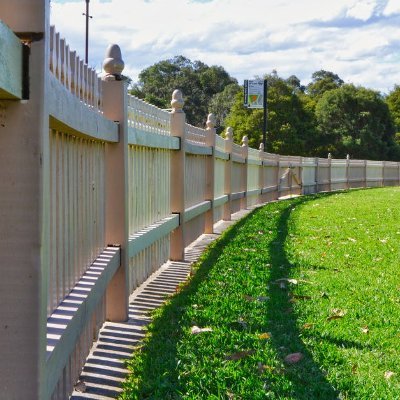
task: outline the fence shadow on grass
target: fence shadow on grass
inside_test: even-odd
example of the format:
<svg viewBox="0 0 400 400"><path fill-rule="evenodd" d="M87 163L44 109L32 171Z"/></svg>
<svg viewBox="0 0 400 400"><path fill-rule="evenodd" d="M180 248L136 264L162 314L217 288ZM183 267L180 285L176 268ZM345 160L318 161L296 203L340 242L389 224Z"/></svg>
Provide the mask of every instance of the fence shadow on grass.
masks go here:
<svg viewBox="0 0 400 400"><path fill-rule="evenodd" d="M271 274L268 282L270 299L265 320L266 329L271 332L271 341L276 352L283 362L285 357L291 353L302 353L303 359L297 364L286 366L282 372L291 383L290 399L303 400L329 400L338 399L338 393L327 380L324 373L315 361L302 340L301 335L296 323L296 316L291 309L292 305L288 291L282 289L274 283L278 279L289 278L291 266L284 249L284 245L288 232L288 223L293 207L309 202L324 196L329 196L336 193L328 193L320 195L300 197L289 201L278 222L276 239L270 243L270 254ZM222 235L217 246L211 246L191 281L189 285L184 286L180 293L172 298L151 326L152 335L150 339L152 346L146 346L145 355L142 359L141 365L143 373L146 378L137 383L141 396L131 398L150 399L182 399L179 389L180 385L177 369L177 347L183 331L190 329L190 322L184 322L182 318L186 308L190 303L190 296L198 290L200 284L206 280L211 269L220 255L223 248L234 239L240 229L247 221L247 217L238 222ZM270 387L265 390L274 392L273 381Z"/></svg>
<svg viewBox="0 0 400 400"><path fill-rule="evenodd" d="M181 291L170 299L169 303L164 306L163 311L154 321L149 328L152 334L150 339L151 343L145 349L146 355L143 359L142 367L143 375L147 377L146 380L141 379L138 385L138 390L134 393L140 393L139 397L131 397L136 399L169 400L182 398L179 390L180 384L177 369L177 346L184 330L190 329L191 325L182 321L182 316L187 306L191 304L190 296L197 291L200 284L207 279L209 273L218 258L221 254L221 249L231 242L237 234L241 226L245 225L246 217L238 222L222 234L218 241L218 246L211 245L208 250L206 256L201 257L202 262L191 279L190 284L183 286ZM129 385L125 386L127 393L127 398L129 398Z"/></svg>
<svg viewBox="0 0 400 400"><path fill-rule="evenodd" d="M271 340L278 355L283 363L286 356L293 353L302 353L303 359L299 362L291 365L287 365L284 371L285 376L290 380L292 387L291 399L302 400L329 400L338 399L338 393L327 380L319 365L314 361L312 356L303 342L296 322L296 316L292 309L288 287L284 288L274 282L278 280L290 277L291 264L287 257L284 246L288 233L288 222L293 208L301 204L334 194L328 193L311 197L307 196L290 200L286 208L281 215L278 222L276 240L270 243L271 267L271 273L269 283L269 292L270 300L267 313L267 325L271 335Z"/></svg>

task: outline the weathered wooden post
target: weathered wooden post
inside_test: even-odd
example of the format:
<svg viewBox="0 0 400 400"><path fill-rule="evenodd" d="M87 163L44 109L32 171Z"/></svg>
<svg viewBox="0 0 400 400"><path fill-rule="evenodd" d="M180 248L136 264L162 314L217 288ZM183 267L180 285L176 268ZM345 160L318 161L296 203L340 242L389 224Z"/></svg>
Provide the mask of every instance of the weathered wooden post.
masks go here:
<svg viewBox="0 0 400 400"><path fill-rule="evenodd" d="M244 159L244 163L242 166L242 186L241 191L243 191L245 195L241 198L240 203L240 208L242 209L246 209L247 207L247 201L248 183L247 185L248 177L248 138L245 134L242 139L242 145L241 149L242 153L242 158Z"/></svg>
<svg viewBox="0 0 400 400"><path fill-rule="evenodd" d="M128 319L128 298L129 298L127 277L129 264L128 245L129 234L128 229L128 136L127 113L127 82L120 77L124 67L119 45L113 44L107 48L103 68L105 72L103 79L103 111L106 118L119 122L119 143L106 143L105 154L106 170L105 197L105 236L106 244L121 245L121 264L109 285L106 295L106 316L109 321L124 321Z"/></svg>
<svg viewBox="0 0 400 400"><path fill-rule="evenodd" d="M0 18L15 32L20 34L29 46L29 54L23 70L21 57L15 66L28 77L25 88L25 101L19 101L22 97L17 97L15 101L2 100L4 119L0 127L0 248L1 254L0 305L0 346L1 350L0 371L0 398L10 400L33 399L45 399L46 328L47 310L47 283L49 259L48 253L49 233L49 117L47 100L49 69L48 63L49 13L49 0L1 0L0 5ZM11 79L15 75L14 71L7 76ZM1 45L7 39L2 35ZM11 56L3 53L2 58ZM12 41L18 46L18 40ZM18 50L22 55L21 46Z"/></svg>
<svg viewBox="0 0 400 400"><path fill-rule="evenodd" d="M170 259L177 261L184 260L184 250L185 246L184 233L185 228L184 224L185 200L185 126L186 120L183 108L184 102L181 90L175 90L172 95L172 99L171 104L172 108L171 117L171 135L180 138L180 149L173 152L171 158L171 195L170 200L172 213L179 214L180 218L179 226L171 233L170 242Z"/></svg>
<svg viewBox="0 0 400 400"><path fill-rule="evenodd" d="M228 201L224 204L223 211L223 219L227 221L231 221L231 205L232 183L232 159L233 137L233 130L231 127L227 127L225 134L225 153L229 155L229 159L225 163L225 171L224 194L228 196Z"/></svg>
<svg viewBox="0 0 400 400"><path fill-rule="evenodd" d="M207 120L206 124L207 128L206 129L207 133L206 142L207 146L210 146L212 150L212 154L207 157L206 166L206 186L205 195L207 200L211 201L211 209L206 212L205 217L205 233L213 233L214 217L214 190L215 172L214 174L215 166L215 151L214 153L216 138L216 127L215 129L216 119L214 114L209 114Z"/></svg>
<svg viewBox="0 0 400 400"><path fill-rule="evenodd" d="M350 156L348 153L346 156L346 189L350 189Z"/></svg>

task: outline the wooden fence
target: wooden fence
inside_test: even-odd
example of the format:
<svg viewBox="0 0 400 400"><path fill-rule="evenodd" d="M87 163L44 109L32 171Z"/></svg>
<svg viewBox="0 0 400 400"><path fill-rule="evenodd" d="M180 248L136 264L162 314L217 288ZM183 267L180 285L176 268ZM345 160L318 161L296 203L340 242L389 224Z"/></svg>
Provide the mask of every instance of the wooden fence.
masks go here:
<svg viewBox="0 0 400 400"><path fill-rule="evenodd" d="M185 247L202 234L212 232L214 223L222 219L229 220L233 212L285 196L361 187L398 185L400 180L400 164L396 162L283 156L249 148L246 136L240 145L233 143L233 131L229 127L223 137L216 135L214 117L210 114L204 129L186 124L182 94L178 89L172 94L171 113L128 95L126 82L120 79L123 63L118 45L107 48L103 78L87 66L49 24L49 5L47 0L3 0L0 4L0 35L0 238L2 278L0 282L0 344L2 351L0 366L0 391L6 399L66 399L71 392L92 344L105 320L122 321L128 319L128 299L133 290L169 259L183 260Z"/></svg>

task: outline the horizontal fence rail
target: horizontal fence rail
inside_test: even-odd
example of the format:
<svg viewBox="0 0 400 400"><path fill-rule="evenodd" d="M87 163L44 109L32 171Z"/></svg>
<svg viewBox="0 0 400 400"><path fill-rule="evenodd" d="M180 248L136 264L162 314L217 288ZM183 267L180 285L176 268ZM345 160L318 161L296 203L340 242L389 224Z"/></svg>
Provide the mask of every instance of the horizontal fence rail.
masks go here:
<svg viewBox="0 0 400 400"><path fill-rule="evenodd" d="M29 89L29 101L18 102L21 97L22 45L10 28L0 21L0 31L6 43L0 42L0 64L4 70L14 64L19 66L18 73L8 75L14 82L6 83L0 73L0 100L14 103L0 137L0 206L4 211L0 227L2 259L2 279L0 283L0 316L6 329L0 330L0 339L4 349L0 363L0 392L8 398L51 399L68 399L94 340L105 320L124 321L128 318L129 295L167 260L184 260L184 247L204 233L211 233L215 222L229 220L236 211L289 196L355 188L400 185L400 162L395 162L277 155L250 148L246 136L239 145L233 142L233 131L229 127L222 137L216 134L215 119L210 113L205 128L195 127L186 122L182 93L178 89L172 94L171 111L166 111L128 94L127 83L122 77L123 63L119 46L113 45L108 48L101 77L78 57L48 22L49 4L43 0L34 29L40 39L30 50L29 75L38 78ZM6 0L0 4L0 15L20 12L16 1ZM4 49L12 55L12 60L4 60ZM27 384L21 385L17 377L22 375Z"/></svg>

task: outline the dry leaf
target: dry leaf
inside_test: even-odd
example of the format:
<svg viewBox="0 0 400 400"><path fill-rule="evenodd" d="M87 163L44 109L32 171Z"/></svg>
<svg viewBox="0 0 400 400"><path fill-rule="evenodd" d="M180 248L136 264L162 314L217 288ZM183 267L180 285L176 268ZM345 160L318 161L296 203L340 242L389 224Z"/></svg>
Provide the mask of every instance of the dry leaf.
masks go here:
<svg viewBox="0 0 400 400"><path fill-rule="evenodd" d="M248 356L254 353L254 350L246 350L244 351L240 351L229 355L225 357L225 360L232 361L234 361L239 360Z"/></svg>
<svg viewBox="0 0 400 400"><path fill-rule="evenodd" d="M270 366L262 364L261 362L258 362L257 367L259 375L260 374L264 373L266 371L272 371L274 368Z"/></svg>
<svg viewBox="0 0 400 400"><path fill-rule="evenodd" d="M302 360L304 356L302 355L304 354L297 352L299 353L293 353L286 356L284 360L285 362L286 363L292 365L290 364L295 364Z"/></svg>
<svg viewBox="0 0 400 400"><path fill-rule="evenodd" d="M303 328L305 329L309 329L313 328L315 324L313 323L305 323L304 325L303 323Z"/></svg>
<svg viewBox="0 0 400 400"><path fill-rule="evenodd" d="M393 375L395 375L395 373L391 371L386 371L384 375L385 379L387 379L387 380L391 378L392 378Z"/></svg>
<svg viewBox="0 0 400 400"><path fill-rule="evenodd" d="M78 381L74 386L74 388L77 392L84 393L86 390L86 386L84 382L82 381Z"/></svg>
<svg viewBox="0 0 400 400"><path fill-rule="evenodd" d="M300 300L310 300L311 298L311 296L305 295L293 295L291 299L291 301Z"/></svg>
<svg viewBox="0 0 400 400"><path fill-rule="evenodd" d="M271 338L271 333L267 332L263 333L258 335L259 339L266 339L264 340Z"/></svg>
<svg viewBox="0 0 400 400"><path fill-rule="evenodd" d="M213 329L208 327L202 328L197 327L199 326L193 326L191 329L191 334L198 334L204 332L211 332L212 330Z"/></svg>
<svg viewBox="0 0 400 400"><path fill-rule="evenodd" d="M363 327L361 327L361 332L365 334L368 334L369 332L369 328L367 325Z"/></svg>
<svg viewBox="0 0 400 400"><path fill-rule="evenodd" d="M349 237L348 240L352 242L357 242L357 240L353 238Z"/></svg>
<svg viewBox="0 0 400 400"><path fill-rule="evenodd" d="M333 309L332 312L331 316L330 316L326 319L329 321L337 319L343 318L346 313L344 310L338 309Z"/></svg>
<svg viewBox="0 0 400 400"><path fill-rule="evenodd" d="M290 283L296 285L298 284L298 280L289 278L279 278L281 279L277 279L274 283L278 283L285 282Z"/></svg>
<svg viewBox="0 0 400 400"><path fill-rule="evenodd" d="M358 369L358 367L355 363L353 366L352 364L352 374L356 374Z"/></svg>
<svg viewBox="0 0 400 400"><path fill-rule="evenodd" d="M245 300L250 301L254 301L257 300L253 297L248 295L244 295Z"/></svg>

